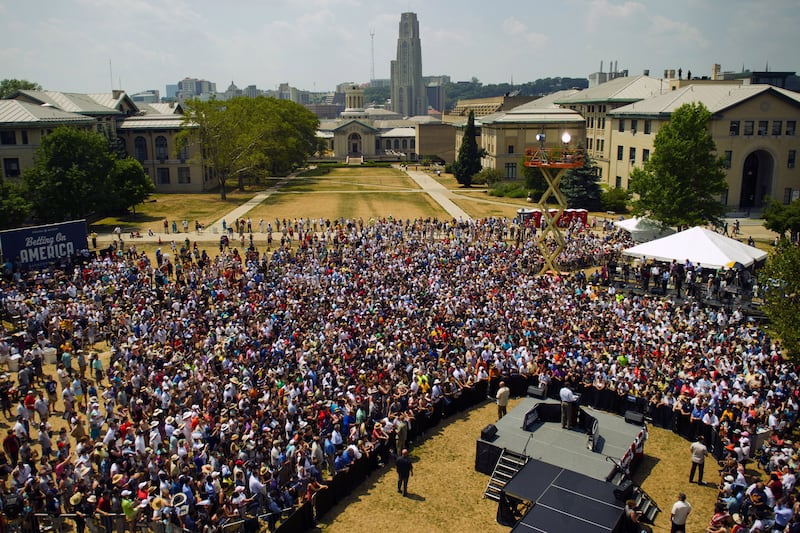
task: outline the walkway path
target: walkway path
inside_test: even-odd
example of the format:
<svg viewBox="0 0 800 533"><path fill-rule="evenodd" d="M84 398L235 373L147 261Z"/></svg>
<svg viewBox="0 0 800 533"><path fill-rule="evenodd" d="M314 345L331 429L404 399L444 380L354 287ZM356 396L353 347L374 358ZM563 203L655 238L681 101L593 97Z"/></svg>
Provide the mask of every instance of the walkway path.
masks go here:
<svg viewBox="0 0 800 533"><path fill-rule="evenodd" d="M471 217L462 209L455 204L451 199L454 196L452 192L426 173L421 171L404 170L406 173L449 214L453 218L465 221L470 221Z"/></svg>

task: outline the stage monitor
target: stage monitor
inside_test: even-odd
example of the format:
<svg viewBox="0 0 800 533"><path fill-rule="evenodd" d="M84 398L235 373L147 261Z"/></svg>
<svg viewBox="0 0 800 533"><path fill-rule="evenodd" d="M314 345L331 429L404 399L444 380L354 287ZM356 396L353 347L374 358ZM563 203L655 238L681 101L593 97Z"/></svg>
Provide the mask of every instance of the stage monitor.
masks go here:
<svg viewBox="0 0 800 533"><path fill-rule="evenodd" d="M536 422L539 421L539 404L532 409L526 413L522 429L529 431Z"/></svg>

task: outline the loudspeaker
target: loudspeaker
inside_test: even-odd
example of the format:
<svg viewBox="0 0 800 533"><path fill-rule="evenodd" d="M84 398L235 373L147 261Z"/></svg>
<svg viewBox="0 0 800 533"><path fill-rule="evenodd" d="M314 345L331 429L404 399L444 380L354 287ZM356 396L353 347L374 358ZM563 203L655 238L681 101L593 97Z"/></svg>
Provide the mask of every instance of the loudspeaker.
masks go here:
<svg viewBox="0 0 800 533"><path fill-rule="evenodd" d="M634 488L634 483L630 480L627 479L622 481L618 487L613 491L616 499L620 501L624 501L630 498L633 492Z"/></svg>
<svg viewBox="0 0 800 533"><path fill-rule="evenodd" d="M528 387L527 392L528 396L535 397L535 398L544 399L545 395L544 394L544 388L532 385Z"/></svg>
<svg viewBox="0 0 800 533"><path fill-rule="evenodd" d="M488 424L481 432L481 440L492 441L495 436L497 432L497 427L493 424Z"/></svg>
<svg viewBox="0 0 800 533"><path fill-rule="evenodd" d="M643 425L644 419L644 414L629 410L625 412L624 416L625 422L638 425Z"/></svg>

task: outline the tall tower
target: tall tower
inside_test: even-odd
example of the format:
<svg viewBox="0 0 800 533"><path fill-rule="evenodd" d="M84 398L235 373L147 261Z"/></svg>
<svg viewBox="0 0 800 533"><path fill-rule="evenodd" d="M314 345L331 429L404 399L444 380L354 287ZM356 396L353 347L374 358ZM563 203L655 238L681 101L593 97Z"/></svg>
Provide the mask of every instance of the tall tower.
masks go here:
<svg viewBox="0 0 800 533"><path fill-rule="evenodd" d="M422 78L421 55L421 45L419 35L419 24L415 13L408 12L401 14L396 60L391 61L391 102L393 111L405 116L418 116L427 114L427 100L425 88Z"/></svg>

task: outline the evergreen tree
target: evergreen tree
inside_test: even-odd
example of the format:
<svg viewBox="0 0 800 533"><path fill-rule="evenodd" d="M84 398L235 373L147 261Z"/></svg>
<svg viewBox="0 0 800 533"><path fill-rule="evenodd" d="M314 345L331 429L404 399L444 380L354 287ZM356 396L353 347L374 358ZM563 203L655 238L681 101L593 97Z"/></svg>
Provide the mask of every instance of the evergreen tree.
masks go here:
<svg viewBox="0 0 800 533"><path fill-rule="evenodd" d="M725 207L718 198L727 188L723 159L716 155L716 146L708 130L708 124L711 114L702 103L690 103L681 106L673 112L670 121L660 128L654 142L654 153L642 168L635 168L630 177L630 190L640 196L634 203L634 214L655 219L669 226L696 225L718 222L725 212Z"/></svg>
<svg viewBox="0 0 800 533"><path fill-rule="evenodd" d="M586 209L590 211L597 211L601 209L601 197L602 191L599 182L599 178L596 166L591 158L587 155L583 166L578 168L569 170L561 181L560 186L561 190L565 197L569 208L579 208Z"/></svg>
<svg viewBox="0 0 800 533"><path fill-rule="evenodd" d="M458 156L453 166L453 170L457 181L465 187L470 187L472 183L472 178L482 169L481 159L485 154L484 150L478 148L476 137L476 130L474 122L474 112L470 110L461 145L458 152Z"/></svg>

